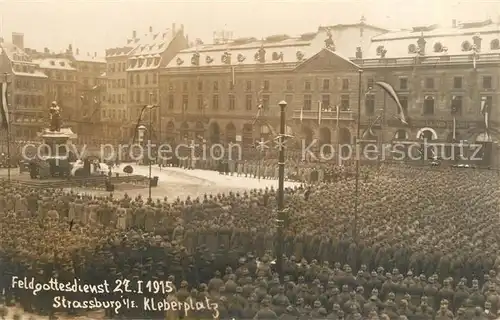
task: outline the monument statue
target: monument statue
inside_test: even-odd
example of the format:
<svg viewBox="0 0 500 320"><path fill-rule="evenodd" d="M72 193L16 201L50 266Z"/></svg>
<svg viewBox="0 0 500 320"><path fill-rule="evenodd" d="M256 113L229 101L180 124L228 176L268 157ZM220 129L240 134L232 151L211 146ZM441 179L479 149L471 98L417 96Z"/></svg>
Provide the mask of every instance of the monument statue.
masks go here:
<svg viewBox="0 0 500 320"><path fill-rule="evenodd" d="M53 101L49 109L50 121L50 128L49 130L53 132L60 131L61 129L61 119L60 108L57 103L56 101Z"/></svg>

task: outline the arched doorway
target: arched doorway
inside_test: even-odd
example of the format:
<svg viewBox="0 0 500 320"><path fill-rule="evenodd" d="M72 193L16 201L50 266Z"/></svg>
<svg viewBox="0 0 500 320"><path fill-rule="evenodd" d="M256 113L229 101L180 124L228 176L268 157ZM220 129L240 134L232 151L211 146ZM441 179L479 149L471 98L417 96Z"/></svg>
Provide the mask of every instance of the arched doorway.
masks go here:
<svg viewBox="0 0 500 320"><path fill-rule="evenodd" d="M331 132L329 128L323 127L319 129L319 144L320 150L325 156L326 157L330 156L333 151L333 149L331 143Z"/></svg>
<svg viewBox="0 0 500 320"><path fill-rule="evenodd" d="M231 122L226 125L225 134L226 132L226 142L229 143L235 143L236 141L236 128L232 122Z"/></svg>
<svg viewBox="0 0 500 320"><path fill-rule="evenodd" d="M186 140L189 138L189 126L187 122L183 122L180 128L180 137L181 141Z"/></svg>
<svg viewBox="0 0 500 320"><path fill-rule="evenodd" d="M195 132L196 138L197 140L202 139L204 139L204 136L205 130L204 126L202 122L197 122L195 125Z"/></svg>
<svg viewBox="0 0 500 320"><path fill-rule="evenodd" d="M242 143L245 148L250 147L253 145L253 128L252 124L248 123L247 123L243 125L242 132Z"/></svg>
<svg viewBox="0 0 500 320"><path fill-rule="evenodd" d="M170 140L175 138L175 126L173 122L171 121L169 121L166 126L166 128L165 130L167 139L169 139Z"/></svg>
<svg viewBox="0 0 500 320"><path fill-rule="evenodd" d="M400 129L396 131L394 137L395 140L408 140L409 138L409 133L402 129Z"/></svg>
<svg viewBox="0 0 500 320"><path fill-rule="evenodd" d="M220 142L220 130L219 126L217 122L213 122L210 124L209 131L209 139L210 143L214 144Z"/></svg>
<svg viewBox="0 0 500 320"><path fill-rule="evenodd" d="M434 129L426 127L419 130L416 137L418 138L416 139L422 140L433 141L438 139L438 137L436 132Z"/></svg>
<svg viewBox="0 0 500 320"><path fill-rule="evenodd" d="M302 130L302 135L305 146L309 146L313 141L314 135L313 131L310 127L304 126L303 125L301 132Z"/></svg>
<svg viewBox="0 0 500 320"><path fill-rule="evenodd" d="M344 157L345 157L350 153L351 149L351 134L348 128L340 128L338 133L339 135L340 150L340 154Z"/></svg>

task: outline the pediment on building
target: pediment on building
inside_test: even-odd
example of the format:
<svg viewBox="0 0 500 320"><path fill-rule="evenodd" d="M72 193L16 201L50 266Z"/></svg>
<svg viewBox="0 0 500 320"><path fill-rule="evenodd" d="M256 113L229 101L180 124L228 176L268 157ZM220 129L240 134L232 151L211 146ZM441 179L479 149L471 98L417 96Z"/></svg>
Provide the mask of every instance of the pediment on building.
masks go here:
<svg viewBox="0 0 500 320"><path fill-rule="evenodd" d="M358 71L360 67L348 59L342 56L336 52L326 48L324 48L310 58L304 61L297 66L295 70L297 72L310 72L333 71Z"/></svg>

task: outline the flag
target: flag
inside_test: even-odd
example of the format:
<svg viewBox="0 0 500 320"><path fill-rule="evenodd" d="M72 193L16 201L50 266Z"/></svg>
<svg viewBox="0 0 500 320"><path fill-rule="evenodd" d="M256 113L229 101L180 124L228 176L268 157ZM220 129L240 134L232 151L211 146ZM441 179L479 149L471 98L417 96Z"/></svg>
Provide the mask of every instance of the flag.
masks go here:
<svg viewBox="0 0 500 320"><path fill-rule="evenodd" d="M300 119L299 117L301 123L303 120L303 105L301 106L300 115Z"/></svg>
<svg viewBox="0 0 500 320"><path fill-rule="evenodd" d="M93 99L94 103L94 104L98 104L98 102L97 98L94 97L94 101Z"/></svg>
<svg viewBox="0 0 500 320"><path fill-rule="evenodd" d="M476 49L473 49L473 58L472 56L473 60L473 69L476 70L476 58L477 54Z"/></svg>
<svg viewBox="0 0 500 320"><path fill-rule="evenodd" d="M231 67L232 79L232 85L234 89L235 83L235 67L233 66Z"/></svg>
<svg viewBox="0 0 500 320"><path fill-rule="evenodd" d="M319 126L321 124L322 116L322 102L320 101L318 101L318 122Z"/></svg>
<svg viewBox="0 0 500 320"><path fill-rule="evenodd" d="M373 126L380 120L382 116L380 114L374 121L370 123L368 127L364 130L361 136L362 138L369 137L376 137L375 133L373 131Z"/></svg>
<svg viewBox="0 0 500 320"><path fill-rule="evenodd" d="M406 117L405 113L397 95L397 94L394 89L389 83L383 82L376 82L375 84L379 86L393 99L397 106L397 117L403 124L408 125L408 121Z"/></svg>
<svg viewBox="0 0 500 320"><path fill-rule="evenodd" d="M262 105L261 103L258 107L257 113L252 124L252 125L256 125L255 124L260 117L261 115L262 109Z"/></svg>
<svg viewBox="0 0 500 320"><path fill-rule="evenodd" d="M456 117L453 117L453 141L456 141Z"/></svg>
<svg viewBox="0 0 500 320"><path fill-rule="evenodd" d="M9 121L8 99L7 92L8 84L6 81L1 83L1 87L0 108L0 127L8 130L10 122Z"/></svg>
<svg viewBox="0 0 500 320"><path fill-rule="evenodd" d="M339 135L339 131L340 129L339 125L340 111L340 106L336 106L336 116L337 118L336 123L336 127L337 135Z"/></svg>
<svg viewBox="0 0 500 320"><path fill-rule="evenodd" d="M482 97L481 100L481 113L484 115L485 127L488 131L489 127L489 116L490 108L491 106L489 105L487 97Z"/></svg>

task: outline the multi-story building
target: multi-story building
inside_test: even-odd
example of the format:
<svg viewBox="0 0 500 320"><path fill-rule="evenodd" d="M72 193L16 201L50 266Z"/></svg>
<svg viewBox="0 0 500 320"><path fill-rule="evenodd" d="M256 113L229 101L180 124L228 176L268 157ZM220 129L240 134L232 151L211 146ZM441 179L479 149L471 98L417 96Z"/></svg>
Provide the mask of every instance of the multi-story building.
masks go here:
<svg viewBox="0 0 500 320"><path fill-rule="evenodd" d="M268 136L274 130L278 130L279 109L276 104L283 99L288 102L288 129L311 140L322 132L324 143L332 140L336 134L333 129L338 122L339 126L349 128L341 139L350 140L348 133L352 133L354 119L352 110L356 104L358 76L356 66L345 57L362 57L362 53L369 48L371 38L387 31L381 28L369 25L363 19L357 24L320 27L317 32L303 34L299 37L290 37L286 35L274 35L261 40L253 38L238 39L210 45L199 45L179 52L163 70L160 82L161 89L162 129L166 138L174 140L204 136L210 143L242 141L244 145L251 145L258 137ZM258 105L264 105L258 121L254 121L258 111ZM338 117L332 110L335 106L343 107ZM323 112L320 121L317 114L320 107Z"/></svg>
<svg viewBox="0 0 500 320"><path fill-rule="evenodd" d="M24 50L24 35L19 33L12 33L12 43L3 41L0 37L0 65L1 81L5 81L4 77L7 77L7 81L11 83L9 89L11 132L12 140L31 140L36 138L38 133L45 124L46 112L46 105L47 75L40 71L38 66ZM2 132L2 142L6 136L4 131Z"/></svg>
<svg viewBox="0 0 500 320"><path fill-rule="evenodd" d="M419 27L408 30L387 33L373 38L371 46L364 59L353 61L364 69L364 91L371 87L370 93L366 94L361 111L362 119L361 123L365 128L375 117L382 116L382 130L375 131L379 140L385 141L398 140L416 140L423 137L429 140L448 142L453 140L484 141L486 129L485 117L481 110L483 105L490 110L490 135L495 140L499 140L498 132L495 128L500 124L500 113L498 109L500 98L500 25L488 21L461 23L453 22L451 27L443 28L436 25ZM393 117L397 110L394 103L372 84L376 81L385 81L393 86L410 120L409 125L405 125Z"/></svg>
<svg viewBox="0 0 500 320"><path fill-rule="evenodd" d="M148 33L138 41L136 47L129 53L127 67L128 95L128 104L129 114L132 120L138 119L140 112L144 105L149 104L157 104L160 102L159 97L159 71L166 66L178 52L188 47L188 41L187 37L184 33L184 25L177 29L174 23L171 28L156 33L150 28ZM152 121L155 123L154 128L159 128L157 121L160 119L158 111L147 113L143 118L152 117ZM159 139L159 132L156 130L152 130L152 135ZM132 132L135 129L131 128Z"/></svg>
<svg viewBox="0 0 500 320"><path fill-rule="evenodd" d="M106 68L107 90L107 98L103 103L101 115L102 120L106 123L108 131L106 135L116 138L121 141L125 139L129 134L128 128L130 124L127 105L127 71L128 53L134 49L138 40L136 32L134 32L131 39L127 39L127 46L115 48L106 49Z"/></svg>

